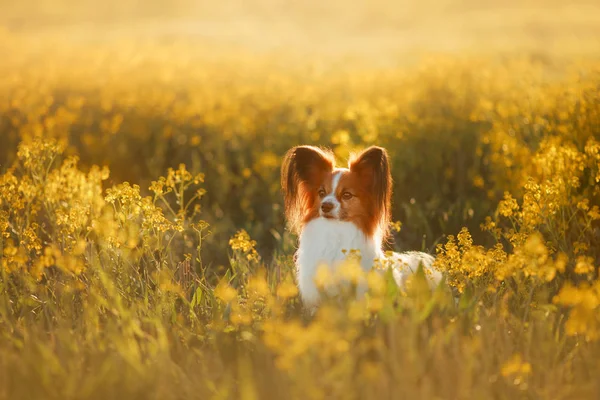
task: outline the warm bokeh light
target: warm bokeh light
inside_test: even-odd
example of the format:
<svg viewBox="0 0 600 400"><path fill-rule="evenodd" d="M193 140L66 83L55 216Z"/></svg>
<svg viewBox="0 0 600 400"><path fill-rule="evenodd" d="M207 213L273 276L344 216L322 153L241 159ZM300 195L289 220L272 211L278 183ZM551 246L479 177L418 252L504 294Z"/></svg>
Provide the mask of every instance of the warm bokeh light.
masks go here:
<svg viewBox="0 0 600 400"><path fill-rule="evenodd" d="M28 33L39 39L54 35L65 36L74 41L101 41L135 37L142 40L172 40L183 39L212 44L221 48L242 47L251 51L277 51L307 53L337 57L352 55L388 60L403 54L430 52L482 52L487 54L503 51L511 53L529 51L546 53L585 54L596 53L600 45L600 6L596 1L579 0L566 2L553 0L517 1L430 0L418 1L357 0L351 3L337 0L324 2L316 0L293 2L280 0L222 1L217 2L192 0L157 1L117 0L102 1L86 0L23 0L18 2L3 0L0 24L11 32Z"/></svg>
<svg viewBox="0 0 600 400"><path fill-rule="evenodd" d="M517 398L594 399L600 396L600 185L600 4L596 1L301 1L0 0L0 399L223 398L263 399L356 398L456 399ZM324 290L324 304L314 313L303 310L295 280L296 237L286 227L279 176L282 154L300 143L330 147L341 164L352 152L374 144L387 148L394 182L392 232L386 250L422 250L436 255L435 265L446 277L432 293L420 272L400 290L385 267L362 275L355 261L334 270L320 269L316 284ZM356 298L352 282L367 282L368 296ZM326 295L328 285L342 285L339 296Z"/></svg>

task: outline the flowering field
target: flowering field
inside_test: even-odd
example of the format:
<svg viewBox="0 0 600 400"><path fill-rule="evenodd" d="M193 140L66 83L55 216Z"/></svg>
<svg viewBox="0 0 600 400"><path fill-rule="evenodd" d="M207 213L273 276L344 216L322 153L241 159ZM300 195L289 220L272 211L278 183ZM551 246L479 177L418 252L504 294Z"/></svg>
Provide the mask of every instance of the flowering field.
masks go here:
<svg viewBox="0 0 600 400"><path fill-rule="evenodd" d="M487 398L573 399L600 397L600 62L597 57L532 53L504 56L456 54L423 58L400 65L369 66L359 62L315 63L292 56L281 58L241 51L227 54L186 41L125 41L82 45L51 36L42 41L0 30L0 52L11 55L0 63L0 399L212 398L217 399L345 398L458 399ZM292 259L296 238L285 229L279 181L280 160L287 149L300 143L331 146L341 162L353 151L375 143L389 150L394 181L392 250L422 250L437 254L436 265L447 277L434 293L427 291L418 275L406 291L399 291L387 274L368 273L368 296L356 301L350 291L340 298L328 299L315 315L306 315L297 296ZM350 261L338 276L319 275L320 286L339 279L363 279Z"/></svg>

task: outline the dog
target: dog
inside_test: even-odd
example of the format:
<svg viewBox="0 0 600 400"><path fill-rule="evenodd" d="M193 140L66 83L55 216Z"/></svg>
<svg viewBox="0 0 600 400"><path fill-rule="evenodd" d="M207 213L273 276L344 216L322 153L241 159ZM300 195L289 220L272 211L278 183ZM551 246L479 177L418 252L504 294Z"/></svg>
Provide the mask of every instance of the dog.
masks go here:
<svg viewBox="0 0 600 400"><path fill-rule="evenodd" d="M284 157L281 169L281 182L284 198L286 219L292 231L299 234L299 245L296 255L297 282L301 299L305 306L311 308L318 306L321 300L321 294L315 281L318 268L325 264L333 270L344 262L349 252L359 252L360 266L365 272L377 265L391 265L395 281L401 287L405 287L408 278L422 265L431 288L437 286L443 274L433 268L434 257L422 252L393 253L387 256L382 247L389 232L391 213L392 180L388 155L384 148L373 146L351 157L347 168L336 168L333 152L313 146L297 146L289 150ZM365 293L366 287L364 283L357 287L358 296Z"/></svg>

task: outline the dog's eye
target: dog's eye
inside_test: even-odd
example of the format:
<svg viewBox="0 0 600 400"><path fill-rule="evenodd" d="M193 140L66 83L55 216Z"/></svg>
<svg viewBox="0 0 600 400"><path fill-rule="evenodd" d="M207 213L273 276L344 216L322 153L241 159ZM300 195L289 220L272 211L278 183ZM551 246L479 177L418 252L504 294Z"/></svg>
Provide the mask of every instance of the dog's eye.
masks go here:
<svg viewBox="0 0 600 400"><path fill-rule="evenodd" d="M353 194L349 192L344 192L342 195L342 199L347 200L351 199L353 196Z"/></svg>
<svg viewBox="0 0 600 400"><path fill-rule="evenodd" d="M318 194L321 198L325 197L326 193L324 189L320 189L318 192Z"/></svg>

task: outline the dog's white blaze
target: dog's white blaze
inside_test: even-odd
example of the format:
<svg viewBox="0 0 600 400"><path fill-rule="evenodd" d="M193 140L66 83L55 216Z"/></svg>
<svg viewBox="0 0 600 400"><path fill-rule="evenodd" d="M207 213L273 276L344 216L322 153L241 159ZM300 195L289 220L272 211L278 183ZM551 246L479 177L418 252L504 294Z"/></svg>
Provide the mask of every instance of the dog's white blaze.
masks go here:
<svg viewBox="0 0 600 400"><path fill-rule="evenodd" d="M342 175L342 171L336 171L332 177L332 191L327 195L323 198L322 203L329 202L333 204L333 208L330 212L330 215L337 219L339 216L341 205L337 199L335 194L341 177ZM320 210L320 215L324 214L322 210Z"/></svg>
<svg viewBox="0 0 600 400"><path fill-rule="evenodd" d="M338 171L333 174L332 185L332 195L334 195L335 197L335 193L341 177L342 175L342 171Z"/></svg>

